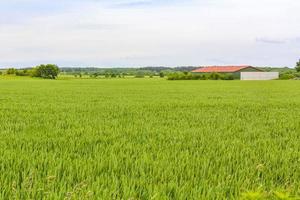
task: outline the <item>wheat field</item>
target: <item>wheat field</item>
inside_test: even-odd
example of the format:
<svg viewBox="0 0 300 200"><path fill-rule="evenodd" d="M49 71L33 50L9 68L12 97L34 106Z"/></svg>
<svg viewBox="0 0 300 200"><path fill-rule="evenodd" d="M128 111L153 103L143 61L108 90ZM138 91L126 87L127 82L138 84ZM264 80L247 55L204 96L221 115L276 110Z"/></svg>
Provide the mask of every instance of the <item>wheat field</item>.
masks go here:
<svg viewBox="0 0 300 200"><path fill-rule="evenodd" d="M251 81L247 82L235 81L169 81L162 79L120 79L98 80L94 79L46 80L27 78L11 79L0 79L0 199L123 199L127 200L144 199L162 200L173 199L285 199L298 198L300 191L300 81Z"/></svg>

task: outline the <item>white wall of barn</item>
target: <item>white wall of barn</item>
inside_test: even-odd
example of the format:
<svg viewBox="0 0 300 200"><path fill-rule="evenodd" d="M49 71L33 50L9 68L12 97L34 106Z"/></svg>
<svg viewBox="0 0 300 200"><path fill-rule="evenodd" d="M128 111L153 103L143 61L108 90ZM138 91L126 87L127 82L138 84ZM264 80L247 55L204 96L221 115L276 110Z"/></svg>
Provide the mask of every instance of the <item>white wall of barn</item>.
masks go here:
<svg viewBox="0 0 300 200"><path fill-rule="evenodd" d="M278 79L279 77L279 72L241 72L241 80L271 80Z"/></svg>

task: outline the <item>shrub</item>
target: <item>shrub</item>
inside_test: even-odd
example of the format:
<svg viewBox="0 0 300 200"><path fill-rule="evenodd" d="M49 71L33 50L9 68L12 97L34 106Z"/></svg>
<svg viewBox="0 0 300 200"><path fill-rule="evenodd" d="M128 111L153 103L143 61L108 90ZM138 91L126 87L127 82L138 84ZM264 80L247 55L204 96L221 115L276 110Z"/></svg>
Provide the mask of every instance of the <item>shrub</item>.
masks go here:
<svg viewBox="0 0 300 200"><path fill-rule="evenodd" d="M91 74L90 73L90 77L96 78L101 75L100 73L96 72ZM106 73L105 76L106 78Z"/></svg>
<svg viewBox="0 0 300 200"><path fill-rule="evenodd" d="M144 78L145 76L146 75L142 72L141 71L137 72L137 74L135 76L135 78Z"/></svg>
<svg viewBox="0 0 300 200"><path fill-rule="evenodd" d="M165 74L162 72L160 72L159 75L160 78L164 78Z"/></svg>
<svg viewBox="0 0 300 200"><path fill-rule="evenodd" d="M296 78L300 78L300 72L298 72L294 74Z"/></svg>
<svg viewBox="0 0 300 200"><path fill-rule="evenodd" d="M184 80L185 78L184 74L180 72L174 72L176 73L172 73L168 75L168 80Z"/></svg>
<svg viewBox="0 0 300 200"><path fill-rule="evenodd" d="M295 75L291 73L283 73L285 74L280 74L280 75L279 79L284 80L294 79L295 77Z"/></svg>
<svg viewBox="0 0 300 200"><path fill-rule="evenodd" d="M224 74L223 79L224 80L234 80L234 75L232 74Z"/></svg>
<svg viewBox="0 0 300 200"><path fill-rule="evenodd" d="M234 75L232 74L227 74L213 73L197 74L189 73L183 72L185 73L180 72L176 72L168 75L168 80L234 80Z"/></svg>
<svg viewBox="0 0 300 200"><path fill-rule="evenodd" d="M80 73L75 73L74 76L75 78L80 77L78 78L82 78L82 74Z"/></svg>
<svg viewBox="0 0 300 200"><path fill-rule="evenodd" d="M296 67L295 68L297 72L300 72L300 60L296 63Z"/></svg>
<svg viewBox="0 0 300 200"><path fill-rule="evenodd" d="M221 80L222 75L218 73L211 73L210 78L210 80Z"/></svg>
<svg viewBox="0 0 300 200"><path fill-rule="evenodd" d="M6 74L13 75L11 74L16 74L16 72L17 70L13 68L9 68L6 72Z"/></svg>
<svg viewBox="0 0 300 200"><path fill-rule="evenodd" d="M112 73L111 76L111 78L116 78L118 76L114 73Z"/></svg>
<svg viewBox="0 0 300 200"><path fill-rule="evenodd" d="M25 71L26 70L17 70L15 74L18 76L27 76L27 75Z"/></svg>

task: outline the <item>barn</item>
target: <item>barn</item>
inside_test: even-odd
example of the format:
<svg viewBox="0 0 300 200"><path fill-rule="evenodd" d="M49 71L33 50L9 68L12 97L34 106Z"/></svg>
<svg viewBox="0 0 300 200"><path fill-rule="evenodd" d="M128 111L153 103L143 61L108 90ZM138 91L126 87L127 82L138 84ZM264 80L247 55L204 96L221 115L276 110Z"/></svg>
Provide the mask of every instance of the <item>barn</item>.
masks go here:
<svg viewBox="0 0 300 200"><path fill-rule="evenodd" d="M251 66L246 65L244 66L211 66L201 67L197 69L192 71L192 73L225 73L235 75L233 76L237 79L240 79L241 77L241 73L244 72L262 72L262 70L256 68Z"/></svg>

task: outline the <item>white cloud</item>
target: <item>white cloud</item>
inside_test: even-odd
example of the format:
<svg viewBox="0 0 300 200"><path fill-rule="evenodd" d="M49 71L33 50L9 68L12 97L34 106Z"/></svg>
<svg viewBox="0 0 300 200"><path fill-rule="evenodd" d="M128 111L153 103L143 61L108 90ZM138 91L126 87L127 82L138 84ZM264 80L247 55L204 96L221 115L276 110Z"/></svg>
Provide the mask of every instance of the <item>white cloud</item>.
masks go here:
<svg viewBox="0 0 300 200"><path fill-rule="evenodd" d="M292 66L299 56L299 47L300 27L298 23L300 19L300 2L293 0L209 0L198 0L182 2L176 1L124 1L82 1L76 0L76 3L66 0L61 2L56 6L51 6L53 10L43 13L38 12L22 20L16 17L11 23L0 23L0 65L33 65L42 62L56 63L63 66L75 65L114 66L169 65L167 66L188 65L229 64L243 64L283 66ZM275 41L288 41L274 46Z"/></svg>

